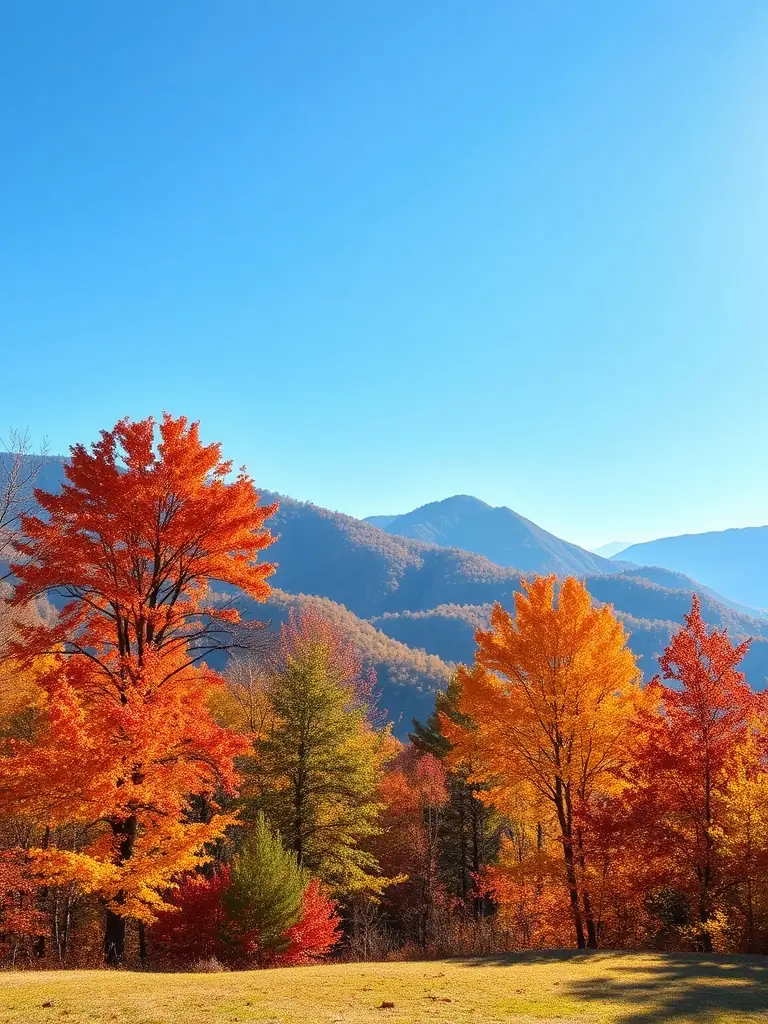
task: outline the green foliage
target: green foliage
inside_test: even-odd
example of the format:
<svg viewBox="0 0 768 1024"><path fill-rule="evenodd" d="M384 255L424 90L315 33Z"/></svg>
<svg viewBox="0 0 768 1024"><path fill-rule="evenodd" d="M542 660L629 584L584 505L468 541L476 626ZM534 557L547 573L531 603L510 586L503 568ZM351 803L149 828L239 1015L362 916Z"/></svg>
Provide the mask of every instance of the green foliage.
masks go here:
<svg viewBox="0 0 768 1024"><path fill-rule="evenodd" d="M295 855L284 847L279 833L273 833L263 814L258 814L239 853L232 862L229 885L224 896L223 902L230 916L246 934L255 933L254 947L263 958L283 952L289 942L286 932L301 918L303 895L309 879L299 866Z"/></svg>
<svg viewBox="0 0 768 1024"><path fill-rule="evenodd" d="M278 623L286 622L291 612L320 616L334 623L336 630L350 640L359 652L365 663L374 667L384 707L402 713L406 723L412 715L427 715L434 702L434 694L445 688L450 679L452 667L440 657L408 645L408 640L395 635L391 630L390 620L385 616L369 622L360 618L341 605L325 598L305 594L293 595L274 589L264 609L258 611L259 616L267 615ZM469 658L474 649L470 629Z"/></svg>
<svg viewBox="0 0 768 1024"><path fill-rule="evenodd" d="M263 734L256 738L253 756L243 769L247 780L246 813L264 811L283 836L301 866L323 882L338 896L380 891L386 880L379 878L377 860L365 847L366 841L379 833L377 821L381 805L376 794L388 735L374 730L368 720L368 684L362 676L359 659L352 645L340 638L333 624L307 612L302 617L294 616L282 632L282 655L267 677L266 690L269 712Z"/></svg>
<svg viewBox="0 0 768 1024"><path fill-rule="evenodd" d="M646 908L651 917L655 918L666 931L689 924L690 914L688 899L685 894L674 888L665 886L651 892L646 901Z"/></svg>

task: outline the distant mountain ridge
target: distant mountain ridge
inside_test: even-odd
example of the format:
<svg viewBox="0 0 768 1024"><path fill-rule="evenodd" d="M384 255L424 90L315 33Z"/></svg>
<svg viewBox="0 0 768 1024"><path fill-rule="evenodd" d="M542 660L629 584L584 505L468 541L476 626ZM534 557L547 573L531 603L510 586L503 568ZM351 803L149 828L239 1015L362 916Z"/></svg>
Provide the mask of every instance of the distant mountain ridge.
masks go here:
<svg viewBox="0 0 768 1024"><path fill-rule="evenodd" d="M690 607L692 592L700 593L704 618L709 624L726 629L736 639L755 638L744 664L751 684L762 689L768 675L768 619L756 618L678 571L630 564L593 557L597 571L589 571L580 559L589 552L556 538L513 513L528 540L529 566L502 566L479 554L400 535L363 521L262 489L263 502L279 501L279 511L268 523L276 539L264 556L278 565L271 582L275 590L265 606L241 597L238 602L249 617L281 623L291 607L313 606L328 615L353 637L367 663L375 666L382 686L382 702L405 736L410 716L428 714L435 691L445 686L456 662L470 660L473 654L475 629L486 624L494 600L509 608L524 576L543 571L571 572L583 578L595 601L611 603L631 634L629 642L647 679L659 671L656 659ZM57 486L64 470L48 465L46 480ZM473 509L484 504L473 499L463 507Z"/></svg>
<svg viewBox="0 0 768 1024"><path fill-rule="evenodd" d="M378 526L389 533L444 547L457 548L484 556L499 566L516 568L522 571L553 572L559 575L610 572L616 571L608 559L559 538L505 506L495 507L469 495L457 495L422 506L408 513L392 517L369 517L366 521Z"/></svg>
<svg viewBox="0 0 768 1024"><path fill-rule="evenodd" d="M619 553L620 560L663 567L692 577L735 601L761 609L768 609L768 525L669 537L632 545Z"/></svg>
<svg viewBox="0 0 768 1024"><path fill-rule="evenodd" d="M621 553L626 549L631 546L631 542L623 541L613 541L593 549L595 553L607 559L613 558Z"/></svg>

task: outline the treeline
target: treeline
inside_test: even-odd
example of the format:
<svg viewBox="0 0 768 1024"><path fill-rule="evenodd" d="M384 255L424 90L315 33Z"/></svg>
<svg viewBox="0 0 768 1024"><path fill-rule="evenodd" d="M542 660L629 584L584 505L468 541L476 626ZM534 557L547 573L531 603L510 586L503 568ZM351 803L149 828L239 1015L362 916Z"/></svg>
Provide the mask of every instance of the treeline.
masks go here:
<svg viewBox="0 0 768 1024"><path fill-rule="evenodd" d="M275 966L313 962L327 956L374 959L573 945L768 952L768 710L764 696L751 691L738 667L748 648L703 625L697 600L660 661L663 677L643 686L622 624L607 607L595 608L582 582L534 577L515 598L514 615L495 605L488 628L477 630L475 662L457 670L428 720L416 723L407 745L396 741L378 706L376 680L342 621L311 601L298 602L276 636L257 621L242 621L231 593L263 604L271 599L268 526L276 507L261 504L252 480L223 461L218 445L202 445L195 424L166 416L160 423L122 421L89 449L75 445L62 492L36 495L42 514L22 514L13 534L12 575L0 627L0 954L15 965L145 964L162 968ZM49 597L58 613L34 611Z"/></svg>

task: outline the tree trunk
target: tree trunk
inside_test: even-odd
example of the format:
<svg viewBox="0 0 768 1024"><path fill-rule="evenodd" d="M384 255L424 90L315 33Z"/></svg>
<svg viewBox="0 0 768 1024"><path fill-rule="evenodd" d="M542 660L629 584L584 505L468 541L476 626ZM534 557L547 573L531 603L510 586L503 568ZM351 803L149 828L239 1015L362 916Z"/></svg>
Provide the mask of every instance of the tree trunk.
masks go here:
<svg viewBox="0 0 768 1024"><path fill-rule="evenodd" d="M583 949L586 945L583 922L580 905L578 884L574 853L570 810L564 785L559 776L556 780L555 804L561 832L566 870L567 883L578 948Z"/></svg>
<svg viewBox="0 0 768 1024"><path fill-rule="evenodd" d="M476 918L484 917L484 899L477 891L477 880L483 867L481 850L483 829L484 825L482 816L483 810L482 806L470 789L469 797L471 802L472 832L472 853L473 883L472 887L475 894L474 903L474 914Z"/></svg>
<svg viewBox="0 0 768 1024"><path fill-rule="evenodd" d="M584 852L584 848L581 829L577 829L577 842L579 854L578 861L581 870L582 884L582 889L581 896L587 933L587 948L598 949L597 931L592 910L590 898L588 892L584 886L584 881L586 874L586 861Z"/></svg>
<svg viewBox="0 0 768 1024"><path fill-rule="evenodd" d="M461 892L463 903L466 908L469 895L469 881L466 827L466 804L464 791L455 787L453 792L457 794L456 802L458 806L459 824L459 855Z"/></svg>
<svg viewBox="0 0 768 1024"><path fill-rule="evenodd" d="M713 870L714 854L712 834L712 781L708 763L705 772L705 861L701 874L700 907L700 918L702 925L702 951L706 953L712 952L712 943L708 925L710 918L710 894L713 877Z"/></svg>
<svg viewBox="0 0 768 1024"><path fill-rule="evenodd" d="M109 966L118 967L125 963L126 918L109 907L106 909L104 939L104 953L105 961ZM129 818L111 821L112 833L120 840L116 861L117 865L123 865L132 855L138 824L136 816L132 814ZM112 902L118 906L125 902L126 893L121 890Z"/></svg>
<svg viewBox="0 0 768 1024"><path fill-rule="evenodd" d="M751 953L755 952L755 926L753 896L752 878L750 873L747 878L747 937L746 952Z"/></svg>
<svg viewBox="0 0 768 1024"><path fill-rule="evenodd" d="M303 865L304 851L303 844L304 836L303 832L304 826L304 770L306 755L305 743L301 741L298 747L298 764L293 796L294 810L294 837L293 848L299 868Z"/></svg>
<svg viewBox="0 0 768 1024"><path fill-rule="evenodd" d="M42 934L37 939L35 946L35 953L38 959L44 958L46 953L46 935ZM40 889L38 900L40 909L44 911L48 910L49 889L47 885ZM42 849L47 850L50 844L51 830L49 825L45 830L42 842Z"/></svg>
<svg viewBox="0 0 768 1024"><path fill-rule="evenodd" d="M597 932L591 906L591 902L588 894L585 889L582 893L582 901L584 909L584 914L587 931L587 948L598 949Z"/></svg>
<svg viewBox="0 0 768 1024"><path fill-rule="evenodd" d="M106 914L104 940L104 954L107 965L114 967L123 966L125 955L126 919L108 908Z"/></svg>
<svg viewBox="0 0 768 1024"><path fill-rule="evenodd" d="M570 838L564 838L564 852L566 867L566 874L578 948L583 950L586 946L583 923L579 900L578 885L572 845Z"/></svg>

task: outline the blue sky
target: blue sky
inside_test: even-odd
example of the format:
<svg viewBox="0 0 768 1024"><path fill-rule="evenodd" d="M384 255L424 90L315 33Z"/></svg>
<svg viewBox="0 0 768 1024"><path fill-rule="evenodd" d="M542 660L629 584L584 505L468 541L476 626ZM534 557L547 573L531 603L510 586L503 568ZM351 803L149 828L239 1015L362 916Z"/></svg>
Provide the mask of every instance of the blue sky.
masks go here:
<svg viewBox="0 0 768 1024"><path fill-rule="evenodd" d="M510 506L559 535L586 545L768 522L767 422L768 4L743 0L569 0L531 3L512 0L197 0L119 3L16 0L0 10L0 336L4 382L0 428L27 426L59 451L128 415L136 418L165 409L190 415L264 486L356 515L399 512L455 492Z"/></svg>

